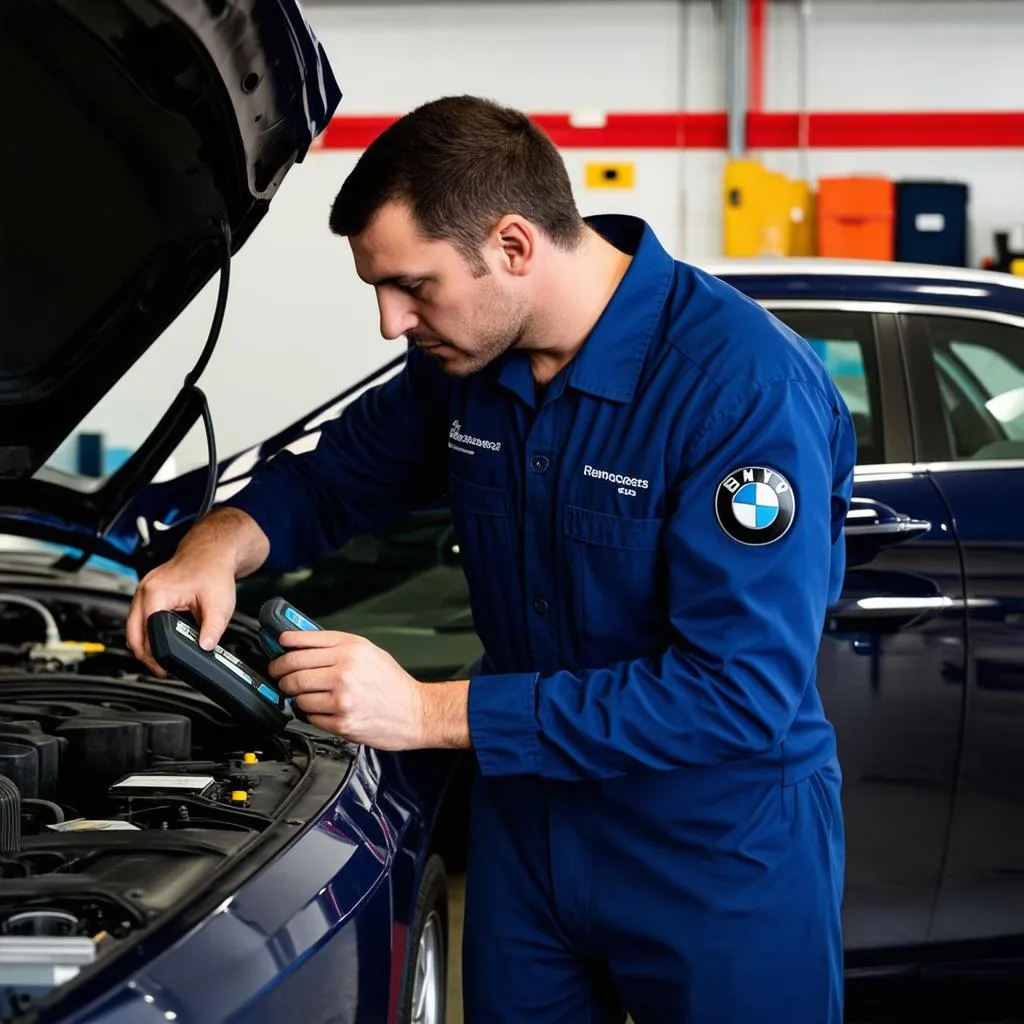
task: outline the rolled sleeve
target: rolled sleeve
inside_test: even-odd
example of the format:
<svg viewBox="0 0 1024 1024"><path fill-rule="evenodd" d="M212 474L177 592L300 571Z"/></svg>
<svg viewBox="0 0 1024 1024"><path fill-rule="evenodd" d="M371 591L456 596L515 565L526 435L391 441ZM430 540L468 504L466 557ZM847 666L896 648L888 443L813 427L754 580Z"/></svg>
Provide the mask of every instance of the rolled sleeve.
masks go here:
<svg viewBox="0 0 1024 1024"><path fill-rule="evenodd" d="M513 673L471 677L469 686L468 709L470 736L483 775L535 774L541 765L541 751L537 735L536 694L539 677L538 673Z"/></svg>

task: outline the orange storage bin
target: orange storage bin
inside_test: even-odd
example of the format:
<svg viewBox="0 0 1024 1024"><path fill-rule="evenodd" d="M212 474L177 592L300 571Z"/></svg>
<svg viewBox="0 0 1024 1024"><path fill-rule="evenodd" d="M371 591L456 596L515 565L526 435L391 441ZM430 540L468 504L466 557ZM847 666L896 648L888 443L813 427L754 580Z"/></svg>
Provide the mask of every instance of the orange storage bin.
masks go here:
<svg viewBox="0 0 1024 1024"><path fill-rule="evenodd" d="M895 247L895 187L891 180L879 177L821 178L818 183L817 220L819 256L879 260L893 260Z"/></svg>

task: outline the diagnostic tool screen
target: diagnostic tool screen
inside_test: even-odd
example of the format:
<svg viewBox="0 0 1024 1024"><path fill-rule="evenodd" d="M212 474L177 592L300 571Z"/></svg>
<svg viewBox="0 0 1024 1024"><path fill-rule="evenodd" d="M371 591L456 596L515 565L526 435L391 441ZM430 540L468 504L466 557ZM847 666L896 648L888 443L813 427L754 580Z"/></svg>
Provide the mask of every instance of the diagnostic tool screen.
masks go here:
<svg viewBox="0 0 1024 1024"><path fill-rule="evenodd" d="M224 665L275 708L280 708L282 701L281 695L262 680L256 679L242 662L228 651L216 645L210 652L204 652ZM198 649L199 643L198 632L186 622L180 619L175 624L175 629L189 639Z"/></svg>

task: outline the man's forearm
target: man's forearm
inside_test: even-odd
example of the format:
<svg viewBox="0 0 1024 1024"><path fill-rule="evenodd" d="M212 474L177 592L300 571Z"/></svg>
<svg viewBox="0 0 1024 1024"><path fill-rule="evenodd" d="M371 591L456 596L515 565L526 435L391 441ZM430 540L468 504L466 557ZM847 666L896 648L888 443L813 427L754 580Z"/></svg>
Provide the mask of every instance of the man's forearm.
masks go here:
<svg viewBox="0 0 1024 1024"><path fill-rule="evenodd" d="M433 748L466 749L472 747L468 719L468 702L469 680L422 684L424 746Z"/></svg>
<svg viewBox="0 0 1024 1024"><path fill-rule="evenodd" d="M269 539L254 519L242 510L232 507L222 507L214 510L194 526L183 538L178 549L179 554L201 555L207 553L213 558L229 558L233 564L236 580L256 571L266 560L270 551Z"/></svg>

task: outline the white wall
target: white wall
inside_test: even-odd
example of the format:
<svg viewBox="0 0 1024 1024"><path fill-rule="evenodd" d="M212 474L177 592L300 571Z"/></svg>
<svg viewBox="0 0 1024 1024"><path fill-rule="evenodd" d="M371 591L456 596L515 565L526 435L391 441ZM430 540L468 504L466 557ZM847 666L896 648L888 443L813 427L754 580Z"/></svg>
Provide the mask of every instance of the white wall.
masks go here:
<svg viewBox="0 0 1024 1024"><path fill-rule="evenodd" d="M1024 84L1018 72L1024 47L1024 4L1019 0L814 0L810 3L808 81L809 107L818 110L1019 110L1024 108ZM797 109L797 3L770 1L766 61L765 104L768 109Z"/></svg>
<svg viewBox="0 0 1024 1024"><path fill-rule="evenodd" d="M311 6L305 11L329 54L344 94L339 114L399 114L432 97L457 92L478 93L533 112L593 109L659 111L721 107L718 43L711 0L680 7L662 0L625 0L593 7L579 2ZM237 451L295 420L400 351L399 344L381 340L373 291L355 278L348 243L329 234L326 224L330 203L359 154L320 149L288 176L263 223L233 263L228 309L218 349L201 382L211 402L220 453ZM683 155L673 151L614 154L573 150L564 154L585 213L625 208L648 218L671 248L680 249L683 236L702 240L695 248L705 248L718 231L718 184L705 165L719 166L719 154ZM204 342L216 295L216 280L82 425L82 429L103 431L109 445L134 447L160 416ZM635 191L588 192L581 183L586 160L636 159L639 171ZM195 429L181 446L174 462L179 471L206 461L203 431ZM682 48L698 60L681 59Z"/></svg>
<svg viewBox="0 0 1024 1024"><path fill-rule="evenodd" d="M329 53L344 93L339 114L399 114L428 99L456 91L483 94L532 112L722 110L725 106L722 27L714 0L620 0L616 2L491 2L312 5L305 10ZM202 382L211 400L221 453L239 450L298 418L398 352L397 344L381 341L372 291L355 278L347 243L330 235L326 225L330 202L358 154L320 149L290 174L264 223L234 262L231 295L220 346ZM807 97L813 110L1024 109L1024 83L1017 56L1024 51L1024 0L899 0L813 0ZM674 254L697 261L720 254L722 151L564 151L582 211L624 210L647 217ZM972 260L989 251L992 230L1024 219L1022 151L816 150L805 155L812 176L865 172L968 180L972 188ZM215 281L82 427L102 430L111 445L133 447L159 417L204 341L217 287ZM796 109L796 5L771 0L766 61L766 109ZM590 192L582 182L587 160L636 162L636 189ZM194 431L175 458L179 471L205 461L202 431ZM798 153L756 153L770 165L795 176L802 168Z"/></svg>
<svg viewBox="0 0 1024 1024"><path fill-rule="evenodd" d="M1024 111L1024 78L1020 73L1024 44L1024 0L813 0L810 6L805 101L809 111ZM1020 149L907 149L881 150L813 149L802 155L795 151L766 151L756 155L772 168L792 176L823 176L868 173L894 178L966 181L970 185L968 259L974 266L993 251L993 232L1024 221L1024 152ZM765 67L765 110L799 110L797 3L775 2L769 5Z"/></svg>

